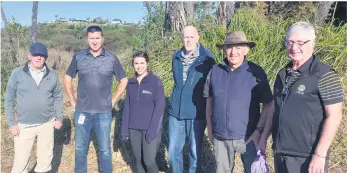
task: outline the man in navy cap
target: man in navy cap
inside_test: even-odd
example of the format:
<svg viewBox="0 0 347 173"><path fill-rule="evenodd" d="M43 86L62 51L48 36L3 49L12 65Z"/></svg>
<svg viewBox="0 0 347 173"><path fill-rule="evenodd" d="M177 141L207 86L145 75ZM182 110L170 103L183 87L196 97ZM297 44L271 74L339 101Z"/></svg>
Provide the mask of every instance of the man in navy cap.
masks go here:
<svg viewBox="0 0 347 173"><path fill-rule="evenodd" d="M23 66L15 68L12 72L6 87L5 106L5 113L10 135L14 137L14 147L15 153L12 173L24 173L28 172L27 168L29 159L31 154L31 150L35 139L37 136L37 164L35 168L35 172L46 172L51 170L51 163L53 156L54 134L54 128L60 129L62 125L63 114L62 91L58 77L55 71L46 65L48 54L46 46L41 43L35 43L31 45L29 55L29 61ZM16 102L16 110L13 109ZM18 115L16 117L14 112Z"/></svg>

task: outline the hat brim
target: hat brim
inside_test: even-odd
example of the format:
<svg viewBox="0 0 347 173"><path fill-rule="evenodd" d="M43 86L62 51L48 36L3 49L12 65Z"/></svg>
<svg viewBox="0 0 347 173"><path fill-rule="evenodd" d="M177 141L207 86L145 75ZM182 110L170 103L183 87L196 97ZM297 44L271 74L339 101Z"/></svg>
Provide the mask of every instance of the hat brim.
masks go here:
<svg viewBox="0 0 347 173"><path fill-rule="evenodd" d="M215 46L222 49L225 45L241 45L245 44L251 48L255 47L256 45L256 43L254 42L236 42L234 43L230 43L222 44L218 44Z"/></svg>

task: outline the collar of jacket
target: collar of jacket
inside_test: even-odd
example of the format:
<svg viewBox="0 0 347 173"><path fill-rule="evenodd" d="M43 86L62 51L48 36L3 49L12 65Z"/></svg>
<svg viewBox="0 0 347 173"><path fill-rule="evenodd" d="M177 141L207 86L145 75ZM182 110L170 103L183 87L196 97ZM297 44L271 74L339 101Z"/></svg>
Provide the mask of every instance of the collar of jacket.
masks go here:
<svg viewBox="0 0 347 173"><path fill-rule="evenodd" d="M231 72L231 68L228 66L228 62L226 58L224 58L219 64L223 69L229 71L227 72ZM249 67L247 57L245 57L244 61L242 63L239 67L234 70L234 71L238 71L244 69L244 68L249 69Z"/></svg>
<svg viewBox="0 0 347 173"><path fill-rule="evenodd" d="M29 68L29 62L31 61L27 61L24 66L23 69L23 71L30 75L31 77L31 74ZM44 63L44 65L46 69L45 73L43 77L45 77L50 71L46 63Z"/></svg>
<svg viewBox="0 0 347 173"><path fill-rule="evenodd" d="M153 75L152 71L148 71L148 74L142 79L141 83L145 83L150 82L153 76ZM129 84L139 83L138 82L136 78L137 77L135 74L134 76L130 78L128 82L129 82Z"/></svg>
<svg viewBox="0 0 347 173"><path fill-rule="evenodd" d="M199 56L196 58L199 59L204 60L208 58L208 57L212 57L214 56L209 54L211 53L208 53L205 47L200 43L199 44ZM183 46L180 50L175 53L175 59L180 60L180 58L183 51L184 53L184 48Z"/></svg>
<svg viewBox="0 0 347 173"><path fill-rule="evenodd" d="M308 66L305 68L301 68L301 66L298 70L300 71L300 75L299 79L301 78L305 78L305 77L313 75L315 73L320 70L319 65L321 63L319 59L316 55L313 54L312 56L308 61L303 64L303 66ZM293 66L292 62L290 62L281 70L280 75L283 78L285 78L286 74L286 69ZM304 64L306 63L311 63L309 64ZM312 60L310 60L311 59L312 57Z"/></svg>

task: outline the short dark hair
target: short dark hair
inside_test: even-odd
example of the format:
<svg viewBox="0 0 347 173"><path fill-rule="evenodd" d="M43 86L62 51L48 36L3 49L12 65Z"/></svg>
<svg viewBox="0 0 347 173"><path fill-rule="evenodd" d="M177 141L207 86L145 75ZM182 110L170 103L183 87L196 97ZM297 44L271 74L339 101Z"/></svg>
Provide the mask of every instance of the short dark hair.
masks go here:
<svg viewBox="0 0 347 173"><path fill-rule="evenodd" d="M137 52L133 53L132 58L132 65L134 62L134 58L137 57L141 57L145 58L146 62L149 63L149 57L147 53L143 51L135 51Z"/></svg>
<svg viewBox="0 0 347 173"><path fill-rule="evenodd" d="M94 25L93 26L89 26L86 30L86 36L88 36L88 33L101 32L102 36L103 34L101 27Z"/></svg>

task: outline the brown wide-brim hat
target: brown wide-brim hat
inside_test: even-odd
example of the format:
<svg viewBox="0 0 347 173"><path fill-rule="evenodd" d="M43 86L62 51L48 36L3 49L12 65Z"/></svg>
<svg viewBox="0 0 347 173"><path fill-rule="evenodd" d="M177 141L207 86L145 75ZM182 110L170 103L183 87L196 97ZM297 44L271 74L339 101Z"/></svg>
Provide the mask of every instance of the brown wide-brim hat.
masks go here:
<svg viewBox="0 0 347 173"><path fill-rule="evenodd" d="M252 48L256 46L256 43L254 42L247 41L246 35L245 35L243 31L235 31L227 33L226 40L225 38L224 44L217 44L216 46L219 48L223 48L225 44L226 45L232 45L245 44Z"/></svg>

